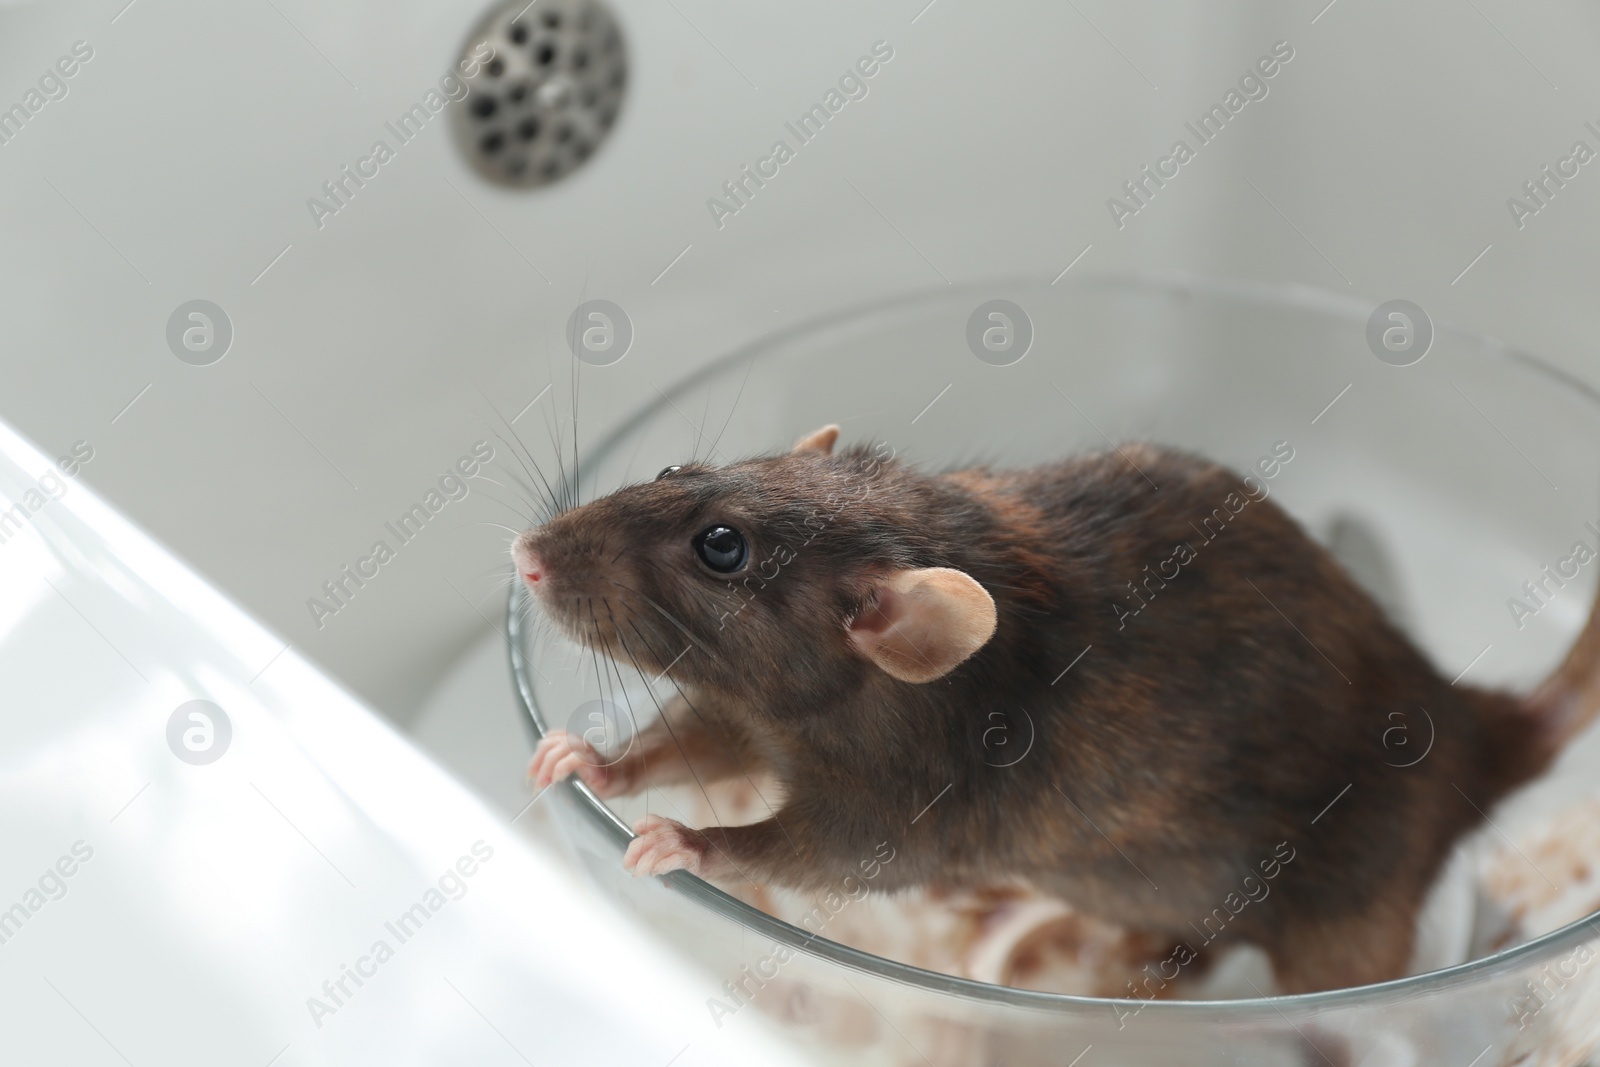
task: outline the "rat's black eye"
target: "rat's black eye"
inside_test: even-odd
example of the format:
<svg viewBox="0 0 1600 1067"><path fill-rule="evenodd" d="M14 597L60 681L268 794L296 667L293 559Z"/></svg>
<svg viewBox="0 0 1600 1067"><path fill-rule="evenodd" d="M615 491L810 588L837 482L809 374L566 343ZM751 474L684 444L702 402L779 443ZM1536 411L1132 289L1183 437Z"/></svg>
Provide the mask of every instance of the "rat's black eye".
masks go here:
<svg viewBox="0 0 1600 1067"><path fill-rule="evenodd" d="M711 569L720 573L730 573L738 570L744 565L748 552L747 544L742 534L734 528L718 524L706 530L695 539L695 548L700 557Z"/></svg>
<svg viewBox="0 0 1600 1067"><path fill-rule="evenodd" d="M663 468L658 474L655 480L660 480L682 468L678 465L673 465Z"/></svg>

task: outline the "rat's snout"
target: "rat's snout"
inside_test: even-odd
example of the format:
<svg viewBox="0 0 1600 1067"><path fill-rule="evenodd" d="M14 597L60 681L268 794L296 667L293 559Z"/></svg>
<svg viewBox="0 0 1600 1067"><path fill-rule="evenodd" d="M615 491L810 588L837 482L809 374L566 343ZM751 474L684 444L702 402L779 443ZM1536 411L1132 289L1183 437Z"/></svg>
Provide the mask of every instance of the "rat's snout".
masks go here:
<svg viewBox="0 0 1600 1067"><path fill-rule="evenodd" d="M571 639L615 657L622 646L618 627L628 625L630 634L639 630L623 583L616 580L617 548L605 530L606 520L586 511L575 511L538 527L520 533L510 546L515 571L543 615Z"/></svg>
<svg viewBox="0 0 1600 1067"><path fill-rule="evenodd" d="M512 556L518 573L531 589L538 589L546 574L545 565L538 553L533 548L531 533L524 533L517 538L512 547Z"/></svg>
<svg viewBox="0 0 1600 1067"><path fill-rule="evenodd" d="M619 539L614 530L616 518L597 503L573 510L536 527L524 530L512 542L511 553L518 576L546 606L610 594L613 590L612 575L616 569Z"/></svg>
<svg viewBox="0 0 1600 1067"><path fill-rule="evenodd" d="M583 597L606 591L609 568L601 562L608 557L609 539L580 528L575 530L569 523L559 519L551 523L524 531L512 542L511 553L516 572L528 589L548 607L569 601L575 596Z"/></svg>
<svg viewBox="0 0 1600 1067"><path fill-rule="evenodd" d="M522 577L531 584L539 582L543 576L543 563L531 549L523 551L518 557L518 567Z"/></svg>

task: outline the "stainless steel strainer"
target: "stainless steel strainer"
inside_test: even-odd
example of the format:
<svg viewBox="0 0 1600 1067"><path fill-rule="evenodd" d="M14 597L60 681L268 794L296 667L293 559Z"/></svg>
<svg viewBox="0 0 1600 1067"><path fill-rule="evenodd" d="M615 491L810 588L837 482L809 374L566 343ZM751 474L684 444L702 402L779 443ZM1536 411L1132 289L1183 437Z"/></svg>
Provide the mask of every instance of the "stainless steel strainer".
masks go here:
<svg viewBox="0 0 1600 1067"><path fill-rule="evenodd" d="M453 116L457 139L472 166L487 179L503 184L529 188L554 183L581 166L599 147L615 124L627 81L626 48L619 26L608 8L594 0L511 0L493 7L470 34L463 49L463 59L478 54L485 42L493 49L464 104Z"/></svg>

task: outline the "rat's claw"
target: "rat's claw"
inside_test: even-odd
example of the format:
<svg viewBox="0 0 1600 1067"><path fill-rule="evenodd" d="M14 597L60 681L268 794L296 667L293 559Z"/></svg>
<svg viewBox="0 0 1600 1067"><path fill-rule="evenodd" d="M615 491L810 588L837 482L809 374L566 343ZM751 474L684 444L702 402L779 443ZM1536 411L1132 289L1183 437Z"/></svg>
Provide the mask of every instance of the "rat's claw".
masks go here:
<svg viewBox="0 0 1600 1067"><path fill-rule="evenodd" d="M574 774L598 794L604 796L613 776L609 767L605 765L602 758L586 740L565 730L553 730L542 739L531 761L528 774L535 787L541 790Z"/></svg>
<svg viewBox="0 0 1600 1067"><path fill-rule="evenodd" d="M631 842L623 859L624 868L636 876L663 875L675 870L685 870L692 874L699 874L709 842L705 835L671 819L659 816L648 816L635 824L634 829L638 836Z"/></svg>

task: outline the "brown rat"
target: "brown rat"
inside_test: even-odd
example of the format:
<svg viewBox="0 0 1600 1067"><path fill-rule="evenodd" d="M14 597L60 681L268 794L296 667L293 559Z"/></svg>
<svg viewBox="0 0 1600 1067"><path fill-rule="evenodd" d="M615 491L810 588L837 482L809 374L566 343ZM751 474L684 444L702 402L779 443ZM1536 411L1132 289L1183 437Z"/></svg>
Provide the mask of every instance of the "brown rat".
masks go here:
<svg viewBox="0 0 1600 1067"><path fill-rule="evenodd" d="M543 610L573 640L653 675L668 670L681 691L619 761L608 766L580 738L555 730L542 741L531 770L540 786L575 773L602 797L765 770L784 785L774 816L751 825L694 829L655 815L641 822L624 862L639 875L685 869L703 876L820 890L892 846L894 861L875 865L874 889L978 885L1021 877L1103 919L1181 939L1172 975L1217 937L1260 945L1289 993L1398 978L1408 966L1418 912L1453 843L1511 790L1539 773L1593 712L1600 683L1600 623L1593 615L1565 664L1529 699L1447 682L1344 570L1249 478L1179 451L1139 444L1025 470L922 473L873 448L832 449L839 429L826 426L786 453L716 466L690 463L561 514L515 539L512 556ZM1001 715L1027 755L997 760L990 735ZM1396 724L1410 724L1412 750L1393 745Z"/></svg>

